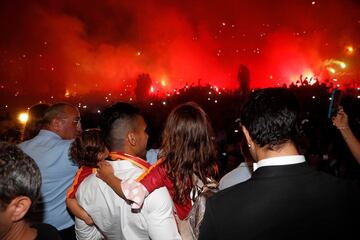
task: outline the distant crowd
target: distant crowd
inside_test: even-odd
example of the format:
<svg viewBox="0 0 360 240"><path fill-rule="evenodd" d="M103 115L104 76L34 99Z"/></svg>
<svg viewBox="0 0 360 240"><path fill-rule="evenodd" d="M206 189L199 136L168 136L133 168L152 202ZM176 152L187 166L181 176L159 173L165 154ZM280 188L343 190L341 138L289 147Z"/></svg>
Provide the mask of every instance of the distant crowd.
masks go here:
<svg viewBox="0 0 360 240"><path fill-rule="evenodd" d="M210 86L185 88L165 102L158 99L145 99L136 103L117 102L102 108L101 113L83 112L70 103L38 104L29 109L29 120L18 135L2 131L0 149L0 239L232 239L236 238L251 239L337 239L358 236L357 222L360 212L360 190L358 185L360 178L360 144L359 140L360 114L359 110L360 100L353 90L345 90L332 115L328 115L332 89L322 84L309 85L304 82L288 87L258 89L246 92L224 92L220 94Z"/></svg>

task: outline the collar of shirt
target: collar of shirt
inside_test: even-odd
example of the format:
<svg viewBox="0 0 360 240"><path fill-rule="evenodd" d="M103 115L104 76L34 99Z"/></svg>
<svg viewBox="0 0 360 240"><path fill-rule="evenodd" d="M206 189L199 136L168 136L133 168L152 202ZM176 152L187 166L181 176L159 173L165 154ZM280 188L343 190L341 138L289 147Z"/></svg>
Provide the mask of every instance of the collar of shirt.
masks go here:
<svg viewBox="0 0 360 240"><path fill-rule="evenodd" d="M301 163L305 162L305 159L303 155L292 155L290 156L274 157L261 160L256 163L253 163L253 169L254 171L261 167L268 166L275 166L288 165Z"/></svg>
<svg viewBox="0 0 360 240"><path fill-rule="evenodd" d="M109 156L113 161L120 160L124 160L128 161L137 166L141 168L145 171L147 171L151 166L149 163L139 157L136 157L126 153L120 152L111 152L110 151Z"/></svg>
<svg viewBox="0 0 360 240"><path fill-rule="evenodd" d="M40 130L38 135L47 136L54 137L52 138L62 139L59 135L52 131L44 129L42 129Z"/></svg>

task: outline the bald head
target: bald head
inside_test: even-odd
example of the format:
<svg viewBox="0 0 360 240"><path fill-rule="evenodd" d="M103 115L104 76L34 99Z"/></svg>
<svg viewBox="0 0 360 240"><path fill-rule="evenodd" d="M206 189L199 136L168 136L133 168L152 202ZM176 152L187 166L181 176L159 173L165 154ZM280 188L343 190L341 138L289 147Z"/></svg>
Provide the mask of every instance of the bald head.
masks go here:
<svg viewBox="0 0 360 240"><path fill-rule="evenodd" d="M80 118L80 114L77 108L71 104L65 103L58 103L53 105L48 108L44 115L44 128L54 132L64 139L74 139L78 135L81 130Z"/></svg>

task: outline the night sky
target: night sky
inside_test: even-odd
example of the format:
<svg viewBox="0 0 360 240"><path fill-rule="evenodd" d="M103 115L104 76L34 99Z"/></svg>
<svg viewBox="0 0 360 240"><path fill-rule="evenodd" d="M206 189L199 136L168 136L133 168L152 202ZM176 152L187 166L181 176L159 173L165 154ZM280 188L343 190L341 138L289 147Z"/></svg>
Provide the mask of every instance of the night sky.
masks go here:
<svg viewBox="0 0 360 240"><path fill-rule="evenodd" d="M161 0L157 1L89 0L40 0L36 1L0 0L0 6L0 94L41 96L46 95L64 95L66 91L72 95L87 94L94 91L113 92L133 91L137 76L142 73L150 74L155 90L166 92L185 85L209 83L216 86L228 88L238 88L238 82L236 78L239 65L244 64L250 69L251 88L289 84L299 78L300 74L310 77L316 76L320 80L335 79L342 84L357 84L360 77L359 57L360 37L360 1L339 0L307 1L272 0L266 1L217 0L177 1Z"/></svg>

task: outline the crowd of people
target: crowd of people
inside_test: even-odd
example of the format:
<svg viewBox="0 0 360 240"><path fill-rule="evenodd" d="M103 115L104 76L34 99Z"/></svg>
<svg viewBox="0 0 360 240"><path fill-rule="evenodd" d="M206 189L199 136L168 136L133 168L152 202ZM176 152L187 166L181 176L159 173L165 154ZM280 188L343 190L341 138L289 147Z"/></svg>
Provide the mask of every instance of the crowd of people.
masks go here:
<svg viewBox="0 0 360 240"><path fill-rule="evenodd" d="M360 158L360 144L357 138L359 116L354 98L349 95L343 102L336 115L330 120L326 115L329 93L320 86L302 86L289 88L269 88L254 90L247 96L235 94L224 99L225 104L223 109L200 103L188 102L188 97L199 101L193 94L200 89L190 89L176 101L168 102L165 120L155 109L123 102L118 102L104 109L95 123L86 119L75 106L68 103L35 106L28 111L33 115L22 134L22 140L18 145L2 142L0 146L0 217L0 239L231 239L235 238L254 239L274 238L281 239L327 238L334 239L358 236L356 225L360 209L360 190L358 186ZM205 187L220 181L220 191L207 199L206 206L193 211L196 202ZM153 157L147 161L147 150L150 146ZM200 219L195 225L191 222L193 218Z"/></svg>

